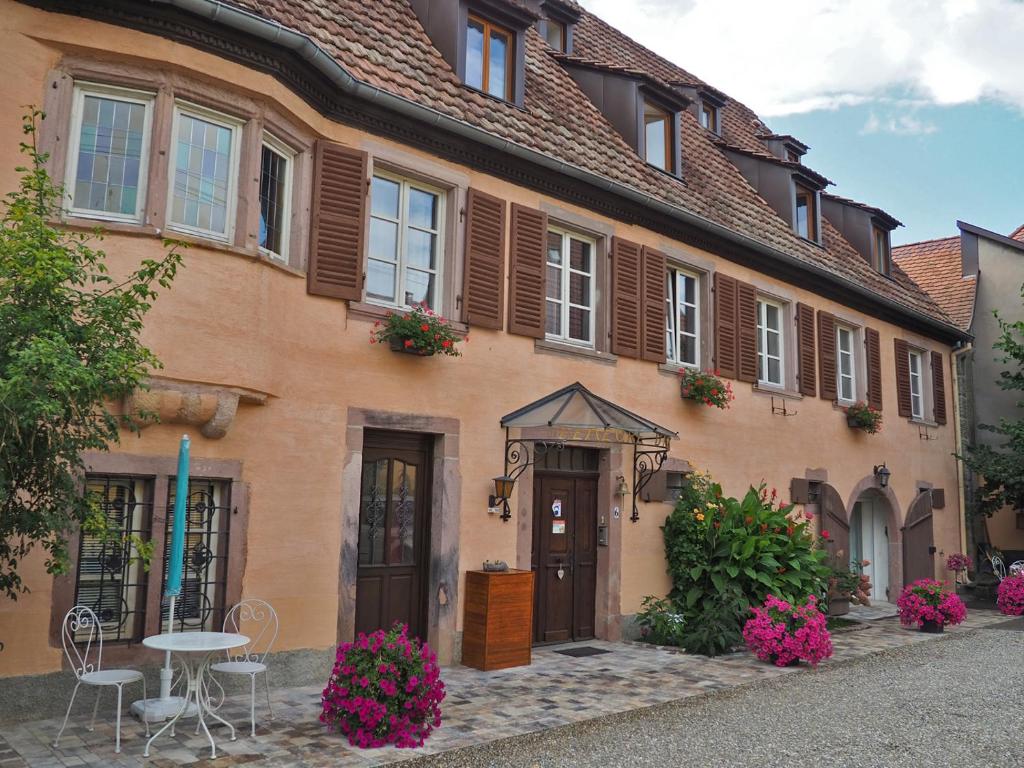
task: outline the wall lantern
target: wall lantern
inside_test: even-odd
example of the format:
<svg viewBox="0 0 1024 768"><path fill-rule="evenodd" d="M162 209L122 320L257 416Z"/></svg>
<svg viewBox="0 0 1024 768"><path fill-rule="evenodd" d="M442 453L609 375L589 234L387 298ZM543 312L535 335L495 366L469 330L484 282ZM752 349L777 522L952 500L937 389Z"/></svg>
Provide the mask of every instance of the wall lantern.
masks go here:
<svg viewBox="0 0 1024 768"><path fill-rule="evenodd" d="M619 475L617 479L617 484L615 494L618 497L624 497L628 494L629 490L628 486L625 479L623 475Z"/></svg>
<svg viewBox="0 0 1024 768"><path fill-rule="evenodd" d="M881 465L875 465L873 469L873 473L878 483L880 488L885 489L888 485L891 473L891 471L887 468L885 462Z"/></svg>
<svg viewBox="0 0 1024 768"><path fill-rule="evenodd" d="M494 494L489 497L489 506L493 508L506 501L511 497L514 486L514 479L506 475L502 475L494 478Z"/></svg>

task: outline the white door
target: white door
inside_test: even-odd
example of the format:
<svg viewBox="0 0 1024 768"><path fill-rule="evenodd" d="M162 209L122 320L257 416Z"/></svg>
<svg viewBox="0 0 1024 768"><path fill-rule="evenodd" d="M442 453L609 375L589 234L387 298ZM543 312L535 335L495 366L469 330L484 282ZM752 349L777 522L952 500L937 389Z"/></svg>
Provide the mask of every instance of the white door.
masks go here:
<svg viewBox="0 0 1024 768"><path fill-rule="evenodd" d="M887 591L889 584L889 539L886 518L882 506L869 496L855 503L851 519L851 561L856 562L866 559L871 563L864 567L864 573L870 577L872 585L871 598L877 601L888 601Z"/></svg>

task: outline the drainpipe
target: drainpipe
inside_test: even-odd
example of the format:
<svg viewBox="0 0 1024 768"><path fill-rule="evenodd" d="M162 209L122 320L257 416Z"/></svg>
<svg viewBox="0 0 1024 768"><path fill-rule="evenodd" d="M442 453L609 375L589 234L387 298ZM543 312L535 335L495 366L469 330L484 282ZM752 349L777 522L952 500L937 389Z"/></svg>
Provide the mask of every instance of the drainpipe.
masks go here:
<svg viewBox="0 0 1024 768"><path fill-rule="evenodd" d="M957 374L957 363L960 358L973 351L973 343L969 342L954 348L951 358L952 368L951 372L954 422L955 452L959 455L963 455L963 436L962 432L963 416L960 405L960 383ZM973 555L967 551L966 499L966 481L964 461L957 459L957 468L960 518L960 527L961 551Z"/></svg>
<svg viewBox="0 0 1024 768"><path fill-rule="evenodd" d="M308 36L253 13L226 4L220 0L152 0L174 7L295 52L345 93L361 100L378 103L390 110L463 137L610 192L718 236L723 239L777 261L802 269L841 286L846 291L872 300L946 336L964 337L960 329L876 293L859 283L778 249L751 236L743 234L646 193L488 132L464 121L358 80Z"/></svg>

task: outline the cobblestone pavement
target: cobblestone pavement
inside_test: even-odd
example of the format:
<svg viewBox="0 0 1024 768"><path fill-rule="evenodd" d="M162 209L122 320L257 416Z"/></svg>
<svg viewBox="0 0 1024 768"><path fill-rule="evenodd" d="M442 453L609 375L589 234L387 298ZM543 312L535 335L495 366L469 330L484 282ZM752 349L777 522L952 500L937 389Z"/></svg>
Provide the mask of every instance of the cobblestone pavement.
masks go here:
<svg viewBox="0 0 1024 768"><path fill-rule="evenodd" d="M121 755L113 753L113 721L98 722L93 733L86 730L92 700L87 693L76 707L58 750L50 746L61 719L0 725L0 768L57 768L113 766L218 766L247 765L253 768L380 765L453 750L635 710L790 675L806 675L804 668L779 668L764 664L745 652L712 659L636 644L595 641L581 644L609 651L603 654L579 658L568 657L551 648L535 649L533 663L528 667L486 673L460 666L442 671L449 693L443 705L444 723L420 750L356 750L318 724L320 687L278 688L273 692L275 719L258 721L256 738L248 736L248 696L229 699L221 713L239 728L238 740L230 743L223 727L213 730L218 742L218 759L210 761L208 742L186 725L172 738L165 736L155 742L149 759L143 758L144 728L127 716L123 722ZM884 619L833 635L835 654L823 667L901 647L934 642L976 629L1006 622L1006 617L990 611L972 611L965 625L948 629L945 636L929 635L901 628L895 619ZM257 718L267 715L257 702ZM55 713L65 705L55 702Z"/></svg>

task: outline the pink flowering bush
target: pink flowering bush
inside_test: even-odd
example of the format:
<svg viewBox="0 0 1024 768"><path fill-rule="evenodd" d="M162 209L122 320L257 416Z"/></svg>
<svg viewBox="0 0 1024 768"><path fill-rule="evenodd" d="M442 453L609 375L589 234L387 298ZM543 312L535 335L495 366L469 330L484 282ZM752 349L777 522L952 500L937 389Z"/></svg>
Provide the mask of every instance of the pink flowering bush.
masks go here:
<svg viewBox="0 0 1024 768"><path fill-rule="evenodd" d="M1024 614L1024 576L1015 575L1005 578L999 585L997 593L997 605L1002 614L1017 616Z"/></svg>
<svg viewBox="0 0 1024 768"><path fill-rule="evenodd" d="M904 626L916 623L920 628L927 620L942 626L960 624L966 617L966 608L963 602L956 594L949 591L944 584L934 580L925 578L920 579L905 587L897 601L897 605L901 622Z"/></svg>
<svg viewBox="0 0 1024 768"><path fill-rule="evenodd" d="M351 745L367 749L390 744L402 748L421 746L431 731L441 724L440 702L446 697L435 655L426 643L408 637L406 625L397 623L390 631L379 630L369 635L360 633L355 643L343 643L338 647L335 666L322 696L321 722L346 735Z"/></svg>
<svg viewBox="0 0 1024 768"><path fill-rule="evenodd" d="M968 555L961 553L953 553L948 556L946 566L949 570L958 572L961 571L968 571L973 565L972 558Z"/></svg>
<svg viewBox="0 0 1024 768"><path fill-rule="evenodd" d="M754 616L747 621L743 630L743 636L749 648L763 661L772 661L779 666L786 666L801 659L814 665L831 656L833 651L830 635L827 629L827 617L817 608L817 601L814 595L809 596L806 602L795 606L770 594L762 606L751 608Z"/></svg>

